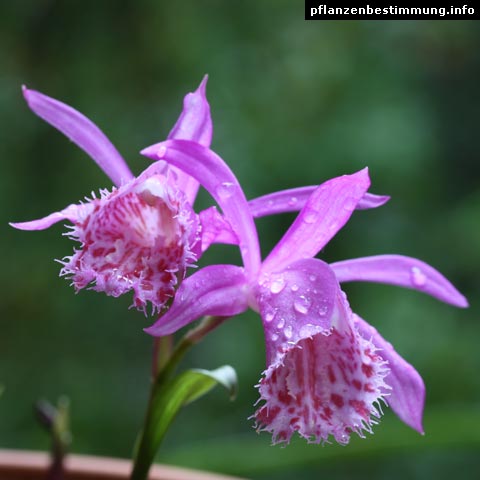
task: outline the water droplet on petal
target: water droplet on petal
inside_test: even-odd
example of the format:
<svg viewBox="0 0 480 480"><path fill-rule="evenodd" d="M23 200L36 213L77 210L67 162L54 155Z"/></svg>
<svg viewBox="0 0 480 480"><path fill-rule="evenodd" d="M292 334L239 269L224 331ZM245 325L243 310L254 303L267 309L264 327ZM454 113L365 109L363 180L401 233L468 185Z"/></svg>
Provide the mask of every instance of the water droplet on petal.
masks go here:
<svg viewBox="0 0 480 480"><path fill-rule="evenodd" d="M294 304L294 309L299 313L303 314L307 314L309 309L311 305L311 300L303 295L302 295L295 299Z"/></svg>
<svg viewBox="0 0 480 480"><path fill-rule="evenodd" d="M350 197L346 199L344 204L343 207L346 211L350 211L350 212L354 210L356 206L357 202L354 197Z"/></svg>
<svg viewBox="0 0 480 480"><path fill-rule="evenodd" d="M157 157L160 159L164 158L166 154L167 150L167 147L162 145L162 146L159 147L156 153Z"/></svg>
<svg viewBox="0 0 480 480"><path fill-rule="evenodd" d="M316 276L312 274L312 275L309 276L309 280L312 282L314 282L316 280Z"/></svg>
<svg viewBox="0 0 480 480"><path fill-rule="evenodd" d="M414 287L420 288L425 286L427 282L427 278L423 271L420 268L416 267L412 267L410 277L411 275L411 281Z"/></svg>
<svg viewBox="0 0 480 480"><path fill-rule="evenodd" d="M315 222L317 218L317 213L314 211L310 211L305 214L303 218L304 223L309 224L311 224Z"/></svg>
<svg viewBox="0 0 480 480"><path fill-rule="evenodd" d="M322 317L325 316L328 311L328 306L326 305L320 305L317 312L318 312L318 315Z"/></svg>
<svg viewBox="0 0 480 480"><path fill-rule="evenodd" d="M317 333L318 329L314 325L310 324L305 324L300 328L299 332L299 336L302 338L310 337Z"/></svg>
<svg viewBox="0 0 480 480"><path fill-rule="evenodd" d="M265 313L264 319L266 322L270 322L274 319L276 312L273 310L269 310L269 311Z"/></svg>
<svg viewBox="0 0 480 480"><path fill-rule="evenodd" d="M303 220L304 222L309 224L314 223L317 217L316 213L314 212L309 212L311 213L307 213L303 218Z"/></svg>
<svg viewBox="0 0 480 480"><path fill-rule="evenodd" d="M337 221L333 221L328 227L330 231L332 231L338 229L338 223Z"/></svg>
<svg viewBox="0 0 480 480"><path fill-rule="evenodd" d="M298 199L295 197L291 197L289 201L288 200L288 204L289 206L293 206L297 203Z"/></svg>
<svg viewBox="0 0 480 480"><path fill-rule="evenodd" d="M291 287L291 291L294 292L298 291L299 287L297 284L293 284Z"/></svg>
<svg viewBox="0 0 480 480"><path fill-rule="evenodd" d="M287 325L284 330L284 334L287 339L289 339L291 338L293 334L293 330L291 325Z"/></svg>
<svg viewBox="0 0 480 480"><path fill-rule="evenodd" d="M281 318L277 324L277 328L282 329L285 325L285 319L283 318Z"/></svg>
<svg viewBox="0 0 480 480"><path fill-rule="evenodd" d="M281 277L280 277L276 279L271 283L270 290L273 294L277 294L281 292L285 287L285 280Z"/></svg>
<svg viewBox="0 0 480 480"><path fill-rule="evenodd" d="M216 191L220 198L225 199L229 198L233 195L235 187L235 184L231 182L223 182L217 187Z"/></svg>
<svg viewBox="0 0 480 480"><path fill-rule="evenodd" d="M277 341L279 337L278 334L274 333L271 335L271 339L274 343L275 342Z"/></svg>

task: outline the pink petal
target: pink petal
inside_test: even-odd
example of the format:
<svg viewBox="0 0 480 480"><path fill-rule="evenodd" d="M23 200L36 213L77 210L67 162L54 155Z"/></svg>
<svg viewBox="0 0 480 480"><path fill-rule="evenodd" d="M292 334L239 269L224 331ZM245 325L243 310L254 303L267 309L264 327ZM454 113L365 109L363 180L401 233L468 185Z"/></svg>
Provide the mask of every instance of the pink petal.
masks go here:
<svg viewBox="0 0 480 480"><path fill-rule="evenodd" d="M300 303L300 313L295 305L295 299L289 303L285 299L273 303L270 295L259 299L268 343L272 343L278 353L271 353L268 357L270 363L259 386L261 400L265 402L256 412L257 427L273 434L273 443L288 442L295 431L310 442L317 443L328 441L331 435L340 444L348 443L352 431L363 437L363 430L371 431L371 426L382 413L377 404L388 388L383 381L388 372L383 359L376 353L373 344L359 335L353 323L353 318L347 303L326 265L318 260L297 262L295 285L301 285L295 294L306 293L312 304L305 310L305 303ZM316 272L318 292L314 295L310 282L311 272ZM291 291L293 277L288 279L280 292L274 295L282 296L283 291ZM273 318L268 322L266 307L270 308L279 305ZM289 323L293 311L297 321L302 325L299 330ZM282 325L277 334L268 326L279 321ZM324 300L327 310L318 309L319 303ZM282 317L287 319L283 327ZM282 334L282 343L277 340ZM280 288L275 285L274 292ZM307 319L302 321L301 314Z"/></svg>
<svg viewBox="0 0 480 480"><path fill-rule="evenodd" d="M205 252L212 243L220 243L238 245L239 240L237 236L233 231L230 225L221 214L220 214L215 206L213 206L199 213L200 222L202 226L201 233L201 253Z"/></svg>
<svg viewBox="0 0 480 480"><path fill-rule="evenodd" d="M162 336L171 334L188 324L206 315L223 316L227 317L241 313L248 308L248 301L246 291L246 281L243 270L239 267L228 265L214 265L203 268L183 281L177 291L172 305L153 325L144 331L154 336Z"/></svg>
<svg viewBox="0 0 480 480"><path fill-rule="evenodd" d="M169 134L167 139L189 140L200 144L208 148L211 144L213 129L209 104L206 98L206 87L209 75L205 75L196 91L185 96L183 106L183 110L179 118Z"/></svg>
<svg viewBox="0 0 480 480"><path fill-rule="evenodd" d="M196 142L206 147L210 147L213 130L209 104L206 98L206 87L208 76L205 75L199 87L194 93L190 93L185 96L183 106L183 110L179 118L170 133L168 139L188 140ZM180 190L184 192L191 205L194 202L198 189L199 184L195 179L176 168L172 167L178 176L177 183Z"/></svg>
<svg viewBox="0 0 480 480"><path fill-rule="evenodd" d="M287 232L265 260L263 266L264 271L271 271L280 270L293 261L303 258L314 257L345 224L366 192L370 184L367 168L352 175L346 175L332 179L319 186L311 196Z"/></svg>
<svg viewBox="0 0 480 480"><path fill-rule="evenodd" d="M365 210L370 209L377 208L384 205L390 200L390 196L382 195L378 195L366 193L363 197L359 202L356 207L357 210Z"/></svg>
<svg viewBox="0 0 480 480"><path fill-rule="evenodd" d="M312 187L303 187L281 191L266 195L249 201L250 211L255 218L276 214L288 212L299 211L305 204L317 186ZM202 235L202 251L205 251L212 243L221 243L238 245L238 238L233 232L231 226L215 208L216 207L212 207L200 212L200 217L203 218L204 229ZM366 209L379 207L387 202L390 197L386 196L382 196L366 193L357 205L356 209Z"/></svg>
<svg viewBox="0 0 480 480"><path fill-rule="evenodd" d="M59 221L67 220L73 223L84 217L92 208L87 204L79 204L81 205L71 204L61 211L52 213L47 216L40 219L24 222L11 222L10 225L15 228L22 230L32 231L33 230L43 230L48 228Z"/></svg>
<svg viewBox="0 0 480 480"><path fill-rule="evenodd" d="M301 340L320 332L326 332L330 330L335 313L336 296L339 291L338 283L333 272L326 263L318 259L307 259L294 262L281 272L261 274L255 296L263 322L266 340L267 363L273 363L281 360L287 347L295 344Z"/></svg>
<svg viewBox="0 0 480 480"><path fill-rule="evenodd" d="M250 211L255 218L288 212L295 212L301 210L308 200L310 196L319 186L312 186L289 189L262 196L249 201ZM382 196L366 193L356 206L356 209L368 209L380 207L386 203L391 198L387 196Z"/></svg>
<svg viewBox="0 0 480 480"><path fill-rule="evenodd" d="M378 331L358 316L355 316L357 328L362 336L366 339L370 339L378 350L378 355L388 362L390 372L385 378L385 383L391 387L391 391L390 395L386 397L386 401L392 409L403 422L423 435L422 419L425 400L425 386L423 380L413 366L408 363L394 350L393 346L384 339L378 332Z"/></svg>
<svg viewBox="0 0 480 480"><path fill-rule="evenodd" d="M428 294L444 302L455 306L464 308L468 306L467 300L446 278L431 266L417 259L399 255L380 255L343 261L331 264L332 269L334 270L339 282L363 281L390 284L418 290Z"/></svg>
<svg viewBox="0 0 480 480"><path fill-rule="evenodd" d="M113 145L98 127L82 114L69 106L61 102L35 91L23 87L23 93L28 105L34 113L60 131L90 156L117 186L121 185L132 179L133 175L124 160Z"/></svg>
<svg viewBox="0 0 480 480"><path fill-rule="evenodd" d="M164 160L183 170L187 174L192 176L204 186L219 204L238 238L243 261L245 266L246 274L249 278L255 278L260 266L260 253L257 234L253 219L249 211L248 204L242 189L233 173L220 157L210 150L196 143L182 140L171 140L148 147L140 153L155 160Z"/></svg>

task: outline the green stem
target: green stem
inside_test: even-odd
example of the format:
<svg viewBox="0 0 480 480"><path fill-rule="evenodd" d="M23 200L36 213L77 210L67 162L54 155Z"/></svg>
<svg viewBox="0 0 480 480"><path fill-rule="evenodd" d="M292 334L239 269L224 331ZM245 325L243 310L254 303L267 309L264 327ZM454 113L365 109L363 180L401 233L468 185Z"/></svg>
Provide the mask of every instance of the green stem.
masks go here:
<svg viewBox="0 0 480 480"><path fill-rule="evenodd" d="M149 441L151 431L156 425L161 418L162 413L157 407L159 403L155 400L161 395L163 390L169 385L173 378L176 368L188 350L194 345L199 342L210 332L220 325L227 317L205 317L198 326L188 331L175 347L172 352L171 345L171 338L163 341L160 339L155 343L154 350L154 377L152 382L147 410L143 426L134 456L134 464L130 480L146 480L155 455L152 451ZM170 355L167 359L165 354L158 350L164 345ZM160 438L163 439L164 433Z"/></svg>
<svg viewBox="0 0 480 480"><path fill-rule="evenodd" d="M156 379L158 374L168 362L172 354L173 348L173 343L174 339L172 335L161 337L155 337L154 342L152 360L152 382Z"/></svg>

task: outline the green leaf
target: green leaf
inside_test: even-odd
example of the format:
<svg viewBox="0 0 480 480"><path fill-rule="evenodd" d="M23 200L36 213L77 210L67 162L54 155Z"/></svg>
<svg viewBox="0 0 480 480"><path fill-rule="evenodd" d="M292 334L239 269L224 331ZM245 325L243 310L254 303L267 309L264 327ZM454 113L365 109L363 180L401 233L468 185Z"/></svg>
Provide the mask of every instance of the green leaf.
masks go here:
<svg viewBox="0 0 480 480"><path fill-rule="evenodd" d="M209 377L213 382L211 386L206 390L204 391L200 389L194 393L192 390L192 395L186 400L184 404L191 403L205 394L217 384L221 385L228 391L230 399L232 401L236 398L238 391L238 379L235 370L230 366L226 365L214 370L192 369L184 373L196 373L204 377ZM203 378L204 387L208 386L207 378Z"/></svg>
<svg viewBox="0 0 480 480"><path fill-rule="evenodd" d="M217 385L221 385L227 389L232 400L235 396L237 391L237 378L235 370L230 366L223 366L212 371L197 369L186 370L165 385L157 384L150 402L147 421L147 429L143 432L137 453L132 479L144 479L162 441L170 425L183 405L190 404L210 391Z"/></svg>

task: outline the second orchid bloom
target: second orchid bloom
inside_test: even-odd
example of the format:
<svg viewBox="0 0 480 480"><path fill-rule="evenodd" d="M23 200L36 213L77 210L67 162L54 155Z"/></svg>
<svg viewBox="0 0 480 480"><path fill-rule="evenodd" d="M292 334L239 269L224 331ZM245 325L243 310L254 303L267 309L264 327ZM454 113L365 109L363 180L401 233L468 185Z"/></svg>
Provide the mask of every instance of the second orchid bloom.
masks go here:
<svg viewBox="0 0 480 480"><path fill-rule="evenodd" d="M221 158L208 148L186 141L170 140L147 148L141 152L153 160L164 160L202 182L221 208L231 230L217 236L229 243L238 243L244 265L210 265L193 274L181 283L171 308L145 331L155 336L167 335L204 316L234 316L250 308L261 314L265 334L267 366L259 385L261 404L254 415L258 429L271 432L274 443L288 442L295 431L310 442L319 443L333 438L340 444L348 443L352 431L363 437L382 414L381 402L388 404L403 422L421 433L425 388L420 376L373 327L352 312L339 283L357 280L392 284L419 290L458 307L467 307L467 301L444 276L420 260L397 255L384 255L341 262L330 265L314 257L346 223L355 209L380 206L387 199L367 194L370 183L367 169L333 179L309 191L309 195L298 199L293 191L281 192L248 202L236 178ZM274 249L262 263L253 215L276 213L300 209L298 217Z"/></svg>

